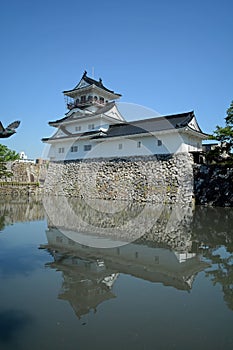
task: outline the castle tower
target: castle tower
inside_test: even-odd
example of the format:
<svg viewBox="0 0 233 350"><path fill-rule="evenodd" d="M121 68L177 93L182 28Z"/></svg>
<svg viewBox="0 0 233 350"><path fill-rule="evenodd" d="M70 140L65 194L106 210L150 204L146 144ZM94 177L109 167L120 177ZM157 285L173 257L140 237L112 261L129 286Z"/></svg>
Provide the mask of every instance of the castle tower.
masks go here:
<svg viewBox="0 0 233 350"><path fill-rule="evenodd" d="M108 103L121 97L121 95L113 91L106 88L103 84L101 78L97 81L87 76L87 72L85 71L81 79L74 89L65 91L62 91L67 98L67 108L70 110L74 108L84 109L87 107L96 107L91 109L96 111L100 107L102 107Z"/></svg>

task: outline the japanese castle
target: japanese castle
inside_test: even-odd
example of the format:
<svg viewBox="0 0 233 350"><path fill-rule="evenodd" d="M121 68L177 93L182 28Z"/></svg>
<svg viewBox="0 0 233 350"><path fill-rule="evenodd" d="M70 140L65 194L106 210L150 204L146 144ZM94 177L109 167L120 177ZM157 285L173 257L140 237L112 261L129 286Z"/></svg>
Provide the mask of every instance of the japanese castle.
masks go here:
<svg viewBox="0 0 233 350"><path fill-rule="evenodd" d="M197 153L202 151L202 140L207 139L207 135L202 132L199 126L193 111L177 114L137 120L128 123L120 112L115 101L119 99L122 95L106 88L103 84L102 79L96 80L87 76L87 72L85 71L80 81L72 90L68 90L63 92L67 100L67 112L63 118L54 121L50 121L49 125L57 129L52 136L48 138L43 138L42 141L50 145L48 157L52 161L75 160L89 158L97 158L143 156L162 154L187 153Z"/></svg>

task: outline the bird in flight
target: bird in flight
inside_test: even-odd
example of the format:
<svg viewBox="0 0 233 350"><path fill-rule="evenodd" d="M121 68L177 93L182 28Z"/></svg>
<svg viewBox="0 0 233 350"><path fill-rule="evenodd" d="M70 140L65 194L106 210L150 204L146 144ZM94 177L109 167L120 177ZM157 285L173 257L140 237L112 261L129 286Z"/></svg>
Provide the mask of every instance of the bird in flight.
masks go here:
<svg viewBox="0 0 233 350"><path fill-rule="evenodd" d="M7 138L11 136L15 133L16 133L15 129L19 127L20 121L15 121L7 126L8 127L4 128L0 120L0 138Z"/></svg>

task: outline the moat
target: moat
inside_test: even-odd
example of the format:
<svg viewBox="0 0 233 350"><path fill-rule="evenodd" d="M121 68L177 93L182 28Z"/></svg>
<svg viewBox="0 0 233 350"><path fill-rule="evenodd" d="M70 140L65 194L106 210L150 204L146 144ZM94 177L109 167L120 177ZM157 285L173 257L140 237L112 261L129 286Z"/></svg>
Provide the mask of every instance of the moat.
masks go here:
<svg viewBox="0 0 233 350"><path fill-rule="evenodd" d="M220 349L229 350L233 348L233 232L232 228L233 216L233 208L175 206L141 203L133 203L84 200L72 198L48 197L36 202L17 199L9 201L2 201L0 207L0 275L1 281L0 316L0 346L1 350L54 349L134 349Z"/></svg>

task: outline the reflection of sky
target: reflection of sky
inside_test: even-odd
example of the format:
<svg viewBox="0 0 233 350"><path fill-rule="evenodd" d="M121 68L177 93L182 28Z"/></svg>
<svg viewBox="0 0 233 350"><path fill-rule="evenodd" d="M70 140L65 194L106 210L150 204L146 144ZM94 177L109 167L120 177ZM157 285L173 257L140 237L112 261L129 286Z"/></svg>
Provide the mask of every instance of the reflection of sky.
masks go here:
<svg viewBox="0 0 233 350"><path fill-rule="evenodd" d="M27 245L28 246L17 248L19 247L15 247L11 249L6 249L2 252L0 258L0 277L11 277L12 275L21 274L26 275L35 270L38 266L43 264L44 256L37 255L33 246Z"/></svg>
<svg viewBox="0 0 233 350"><path fill-rule="evenodd" d="M19 332L26 326L30 324L31 324L32 319L33 318L28 315L22 311L14 310L8 310L0 312L0 342L5 343L7 343L15 341L18 333Z"/></svg>
<svg viewBox="0 0 233 350"><path fill-rule="evenodd" d="M38 246L45 241L44 235L45 229L45 222L31 222L27 223L20 223L6 227L0 234L0 277L4 278L11 277L18 274L23 275L27 275L36 269L40 266L42 266L47 258L46 254L41 254L38 250Z"/></svg>

